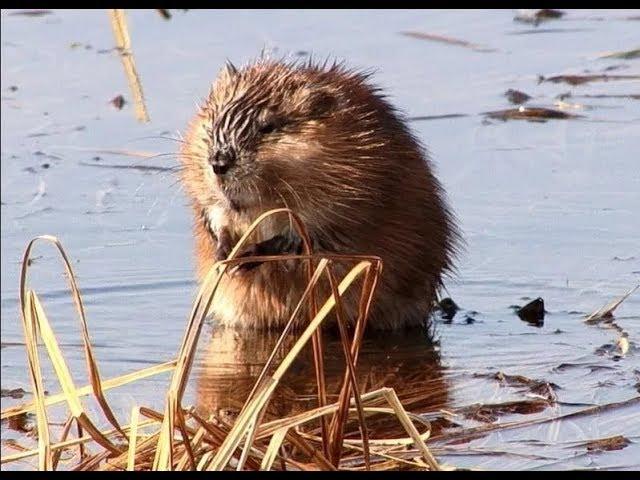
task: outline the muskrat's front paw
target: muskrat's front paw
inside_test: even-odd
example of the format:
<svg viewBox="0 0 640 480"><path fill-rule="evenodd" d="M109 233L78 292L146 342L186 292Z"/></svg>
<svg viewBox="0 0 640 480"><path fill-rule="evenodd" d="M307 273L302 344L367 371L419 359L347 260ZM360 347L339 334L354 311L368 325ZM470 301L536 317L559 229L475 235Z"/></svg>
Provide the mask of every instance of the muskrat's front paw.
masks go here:
<svg viewBox="0 0 640 480"><path fill-rule="evenodd" d="M227 230L223 230L219 236L215 253L215 260L218 261L226 260L231 252L232 249L231 238Z"/></svg>
<svg viewBox="0 0 640 480"><path fill-rule="evenodd" d="M289 253L296 250L297 242L289 236L283 235L277 235L262 242L251 244L240 254L236 258L255 256L274 255ZM230 273L242 272L246 272L254 269L265 262L255 261L253 262L247 262L239 264L232 269Z"/></svg>
<svg viewBox="0 0 640 480"><path fill-rule="evenodd" d="M254 256L265 255L264 248L262 248L260 243L249 245L244 251L235 257L238 258L249 257ZM256 261L258 262L247 262L239 264L235 266L231 270L232 274L250 271L261 265L263 262Z"/></svg>
<svg viewBox="0 0 640 480"><path fill-rule="evenodd" d="M230 249L226 248L222 248L220 247L216 249L215 256L215 261L222 261L227 259L230 253Z"/></svg>

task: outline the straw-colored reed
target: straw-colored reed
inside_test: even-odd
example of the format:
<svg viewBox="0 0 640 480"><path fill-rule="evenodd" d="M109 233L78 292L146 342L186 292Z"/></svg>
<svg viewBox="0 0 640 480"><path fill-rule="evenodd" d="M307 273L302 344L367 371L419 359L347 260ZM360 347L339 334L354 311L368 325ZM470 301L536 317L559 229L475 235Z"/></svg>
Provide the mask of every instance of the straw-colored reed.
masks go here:
<svg viewBox="0 0 640 480"><path fill-rule="evenodd" d="M367 393L359 391L356 372L359 350L382 264L378 257L363 255L320 255L313 252L305 226L293 212L285 208L268 211L258 218L236 245L227 259L214 265L200 288L187 322L184 338L175 360L103 381L93 351L81 295L69 258L56 237L40 236L30 242L24 254L20 284L20 304L34 402L3 410L3 419L35 411L37 418L38 448L2 457L3 464L38 456L38 469L115 470L288 470L385 469L406 468L437 470L441 468L425 443L430 434L430 424L420 417L406 412L393 389L381 388ZM235 422L231 426L213 416L205 419L192 408L183 406L183 399L203 325L213 297L226 270L246 262L281 262L288 259L306 263L308 284ZM79 318L90 383L82 388L75 385L56 336L36 292L27 287L32 246L43 241L54 244L62 257ZM313 347L316 377L318 406L301 414L265 421L264 413L276 386L310 339ZM238 253L257 226L271 215L288 215L304 244L304 254L237 258ZM127 422L116 417L105 396L105 391L169 370L173 372L162 413L144 406L135 406ZM345 360L345 369L338 402L328 403L324 380L321 326L332 311L338 324ZM407 438L369 439L366 425L366 416L383 413L395 416L406 432ZM360 285L360 307L353 334L349 334L341 299L345 292ZM40 344L45 346L62 391L56 394L45 393L39 355ZM69 414L59 439L53 439L50 430L50 406L65 403ZM100 429L84 407L82 396L94 396L110 428ZM360 438L344 440L344 426L350 416L359 422ZM318 308L316 287L323 279L330 285L332 293ZM354 263L351 269L343 278L337 279L332 268L335 260ZM297 340L286 354L278 356L284 337L297 334ZM320 421L320 435L312 435L303 427ZM62 462L61 453L77 446L74 455ZM416 456L403 455L411 445ZM300 318L303 310L308 312L308 319ZM74 423L77 435L71 438ZM275 358L284 358L277 365ZM388 407L379 406L382 400Z"/></svg>

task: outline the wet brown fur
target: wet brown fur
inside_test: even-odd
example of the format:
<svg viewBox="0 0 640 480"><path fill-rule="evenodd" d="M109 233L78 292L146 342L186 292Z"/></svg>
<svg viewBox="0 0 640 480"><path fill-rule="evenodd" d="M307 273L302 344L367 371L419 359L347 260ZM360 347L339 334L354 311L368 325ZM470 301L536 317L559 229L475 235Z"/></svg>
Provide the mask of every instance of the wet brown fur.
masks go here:
<svg viewBox="0 0 640 480"><path fill-rule="evenodd" d="M304 221L320 251L375 254L383 259L384 267L369 321L369 327L384 329L423 325L442 282L442 275L450 269L458 240L458 232L445 201L442 187L433 174L430 160L418 141L409 131L403 119L368 80L368 75L348 70L340 65L292 64L266 59L262 59L237 71L231 67L225 68L215 81L209 97L189 125L181 155L184 168L182 181L193 207L195 218L196 256L201 280L216 259L218 240L210 231L227 231L233 245L256 217L268 209L286 206L294 210ZM222 324L260 328L281 327L288 319L306 284L301 267L291 271L279 264L264 264L248 272L225 277L211 307L214 315ZM246 161L230 172L223 181L214 174L207 160L211 128L219 111L234 101L249 107L255 104L275 118L282 119L284 124L277 132L252 141ZM255 241L261 241L287 231L290 227L284 215L261 228ZM356 316L358 300L355 293L346 297L346 310L351 320Z"/></svg>

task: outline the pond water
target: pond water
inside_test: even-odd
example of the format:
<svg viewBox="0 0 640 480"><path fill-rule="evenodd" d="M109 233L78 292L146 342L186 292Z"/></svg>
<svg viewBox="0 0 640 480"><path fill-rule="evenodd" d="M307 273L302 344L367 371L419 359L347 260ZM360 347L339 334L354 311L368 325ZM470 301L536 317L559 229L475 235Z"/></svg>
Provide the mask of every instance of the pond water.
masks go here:
<svg viewBox="0 0 640 480"><path fill-rule="evenodd" d="M440 460L451 465L493 469L557 468L640 469L640 405L637 401L640 389L640 292L636 292L617 308L613 324L587 325L583 317L640 283L640 101L639 59L603 58L604 54L640 48L639 11L567 11L565 17L536 25L514 21L515 11L178 11L167 21L154 11L127 11L132 44L151 122L138 123L106 11L53 11L33 17L3 10L1 55L1 359L2 389L30 389L18 307L20 261L28 240L41 233L58 236L74 262L103 379L174 358L195 293L190 211L173 171L112 166L174 167L178 143L161 137L178 137L226 58L240 64L256 57L263 48L282 56L334 56L354 66L375 69L374 79L412 120L412 128L427 145L463 230L467 246L445 288L461 309L451 322L436 318L436 345L418 337L367 341L359 370L373 385L392 384L404 399L403 385L420 383L423 392L408 405L412 411L435 415L442 409L458 413L454 423L467 427L518 420L551 418L593 406L629 401L617 409L459 439L446 434L456 427L441 425L430 444ZM269 336L247 338L207 327L187 400L205 409L234 406L274 344ZM55 250L40 246L35 253L32 282L43 301L79 386L87 381L78 325ZM504 94L510 88L531 94L530 105L557 109L557 95L570 92L562 107L582 118L542 122L489 120L481 113L512 108ZM521 384L493 378L499 372L550 382L557 400L536 409L465 414L464 406L541 399ZM117 413L126 416L135 402L161 408L168 378L166 374L108 393ZM521 305L542 296L547 313L542 327L521 321L510 306ZM558 74L585 74L634 76L575 85L538 81ZM309 365L302 364L291 375L283 399L308 394ZM584 442L622 434L630 443L618 450L588 449ZM479 48L404 35L400 32L422 32L466 40ZM615 344L623 333L631 345L624 356L616 355ZM120 93L128 101L120 111L109 102ZM2 440L24 436L2 425ZM3 395L2 408L27 400ZM343 366L332 367L329 353L329 375L338 379ZM47 374L46 387L58 392L54 374ZM27 463L15 463L2 468L29 468ZM14 452L3 444L2 456Z"/></svg>

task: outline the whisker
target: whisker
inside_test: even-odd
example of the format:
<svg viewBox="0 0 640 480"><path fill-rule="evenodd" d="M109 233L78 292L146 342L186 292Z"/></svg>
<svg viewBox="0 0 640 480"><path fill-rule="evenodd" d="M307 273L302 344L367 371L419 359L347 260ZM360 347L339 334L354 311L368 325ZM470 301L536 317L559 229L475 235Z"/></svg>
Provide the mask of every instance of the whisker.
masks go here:
<svg viewBox="0 0 640 480"><path fill-rule="evenodd" d="M180 139L172 137L159 135L155 135L151 136L146 136L134 138L129 140L128 143L131 143L144 140L151 139L160 139L174 141L180 143L185 143L184 139Z"/></svg>

